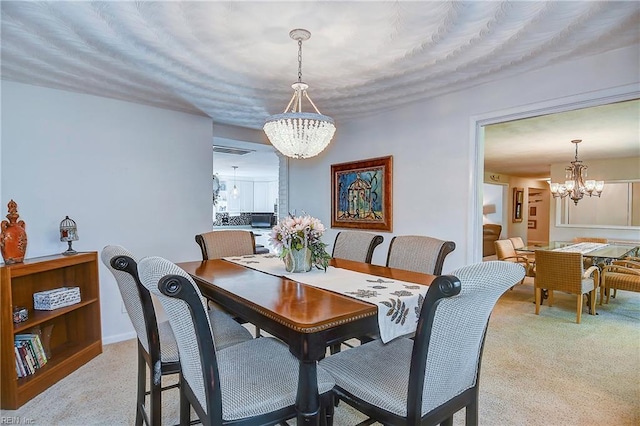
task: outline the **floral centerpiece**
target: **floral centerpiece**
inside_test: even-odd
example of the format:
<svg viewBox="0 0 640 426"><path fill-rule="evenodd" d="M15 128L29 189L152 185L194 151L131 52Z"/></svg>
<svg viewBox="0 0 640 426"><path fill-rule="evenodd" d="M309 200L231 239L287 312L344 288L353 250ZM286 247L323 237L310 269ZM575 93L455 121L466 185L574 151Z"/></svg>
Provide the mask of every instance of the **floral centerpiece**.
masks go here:
<svg viewBox="0 0 640 426"><path fill-rule="evenodd" d="M318 219L308 215L296 216L290 214L285 218L280 220L272 230L269 241L276 251L280 253L280 257L285 261L285 266L288 272L305 272L310 270L312 266L326 270L331 257L326 251L327 244L322 242L321 237L325 231L324 225Z"/></svg>

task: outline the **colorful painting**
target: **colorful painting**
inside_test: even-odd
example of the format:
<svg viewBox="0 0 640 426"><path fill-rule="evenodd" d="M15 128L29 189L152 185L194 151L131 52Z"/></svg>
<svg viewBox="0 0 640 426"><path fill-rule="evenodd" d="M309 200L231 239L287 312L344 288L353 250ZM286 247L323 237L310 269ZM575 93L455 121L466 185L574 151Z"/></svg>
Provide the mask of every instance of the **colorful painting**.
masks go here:
<svg viewBox="0 0 640 426"><path fill-rule="evenodd" d="M392 156L331 165L332 179L332 227L366 229L388 231L392 231Z"/></svg>

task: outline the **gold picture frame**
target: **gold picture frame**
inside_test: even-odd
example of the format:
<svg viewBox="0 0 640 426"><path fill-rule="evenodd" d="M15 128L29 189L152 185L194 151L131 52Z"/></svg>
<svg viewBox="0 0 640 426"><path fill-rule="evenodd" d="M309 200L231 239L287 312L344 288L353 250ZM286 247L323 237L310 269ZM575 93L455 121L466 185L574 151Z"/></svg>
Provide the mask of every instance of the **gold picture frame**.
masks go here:
<svg viewBox="0 0 640 426"><path fill-rule="evenodd" d="M512 223L523 222L523 210L524 192L524 188L513 188L513 208Z"/></svg>
<svg viewBox="0 0 640 426"><path fill-rule="evenodd" d="M352 228L385 231L392 232L392 156L377 158L331 165L331 185L332 209L331 226L339 228Z"/></svg>

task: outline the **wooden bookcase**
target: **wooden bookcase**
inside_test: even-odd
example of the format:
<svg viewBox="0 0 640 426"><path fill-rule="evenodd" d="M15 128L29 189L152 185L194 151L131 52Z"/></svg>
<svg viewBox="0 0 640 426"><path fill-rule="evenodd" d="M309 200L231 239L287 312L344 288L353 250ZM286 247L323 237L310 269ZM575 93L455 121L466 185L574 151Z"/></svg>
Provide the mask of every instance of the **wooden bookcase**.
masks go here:
<svg viewBox="0 0 640 426"><path fill-rule="evenodd" d="M57 255L28 259L19 264L3 265L0 269L0 375L2 379L0 389L0 404L2 409L16 409L102 352L97 252L85 252L70 256ZM44 328L53 324L50 342L51 356L47 363L34 374L23 378L17 377L14 349L14 335L20 333L29 333L33 327ZM33 309L33 293L61 287L80 287L81 303L49 311L37 311ZM17 306L27 307L28 311L28 320L17 324L13 324L13 309Z"/></svg>

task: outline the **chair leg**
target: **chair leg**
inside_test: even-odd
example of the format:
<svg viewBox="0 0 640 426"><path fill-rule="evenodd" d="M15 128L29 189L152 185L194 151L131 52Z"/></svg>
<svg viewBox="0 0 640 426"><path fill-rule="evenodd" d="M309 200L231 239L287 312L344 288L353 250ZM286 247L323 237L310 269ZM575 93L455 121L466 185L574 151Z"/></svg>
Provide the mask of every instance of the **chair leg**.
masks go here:
<svg viewBox="0 0 640 426"><path fill-rule="evenodd" d="M596 305L595 300L597 296L597 291L595 287L591 292L590 305L590 309L591 315L597 315L596 310Z"/></svg>
<svg viewBox="0 0 640 426"><path fill-rule="evenodd" d="M146 377L147 365L145 360L140 349L138 349L138 373L137 388L136 409L136 413L135 426L141 426L143 423L143 417L145 401L146 387Z"/></svg>
<svg viewBox="0 0 640 426"><path fill-rule="evenodd" d="M156 375L156 372L152 370L150 379L150 424L153 426L161 426L162 414L161 415L162 403L162 377L159 371Z"/></svg>
<svg viewBox="0 0 640 426"><path fill-rule="evenodd" d="M189 402L183 389L185 389L185 386L183 386L183 378L181 373L179 378L180 382L179 398L180 420L180 426L186 426L190 424L190 414L191 406Z"/></svg>
<svg viewBox="0 0 640 426"><path fill-rule="evenodd" d="M335 401L334 403L335 398L332 392L331 392L323 398L322 405L322 410L323 414L321 423L325 426L333 426L334 407Z"/></svg>
<svg viewBox="0 0 640 426"><path fill-rule="evenodd" d="M440 426L453 426L453 416L451 416L440 423Z"/></svg>
<svg viewBox="0 0 640 426"><path fill-rule="evenodd" d="M477 395L476 395L473 401L466 407L465 412L465 426L478 426L478 413L479 409Z"/></svg>
<svg viewBox="0 0 640 426"><path fill-rule="evenodd" d="M547 289L548 293L548 299L550 308L552 305L553 307L554 297L553 298L554 293L553 290L549 289Z"/></svg>
<svg viewBox="0 0 640 426"><path fill-rule="evenodd" d="M541 294L541 289L537 287L535 289L535 303L536 305L535 310L535 314L538 315L539 315L540 308Z"/></svg>
<svg viewBox="0 0 640 426"><path fill-rule="evenodd" d="M606 304L609 304L610 300L610 298L611 294L614 289L607 287L605 291L606 293L607 298L606 299Z"/></svg>
<svg viewBox="0 0 640 426"><path fill-rule="evenodd" d="M581 320L582 307L583 301L583 295L581 294L579 294L577 300L577 321L576 319L577 324L580 324Z"/></svg>

